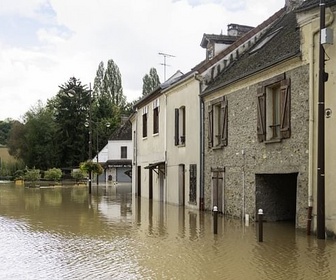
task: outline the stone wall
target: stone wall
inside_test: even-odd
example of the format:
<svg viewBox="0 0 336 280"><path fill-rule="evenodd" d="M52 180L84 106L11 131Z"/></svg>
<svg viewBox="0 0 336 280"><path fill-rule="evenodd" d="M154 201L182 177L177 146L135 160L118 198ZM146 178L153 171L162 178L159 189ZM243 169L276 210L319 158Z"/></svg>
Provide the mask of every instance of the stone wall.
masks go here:
<svg viewBox="0 0 336 280"><path fill-rule="evenodd" d="M281 174L298 173L296 210L297 214L297 227L304 227L306 222L306 209L308 201L308 143L309 109L308 99L309 93L308 83L309 73L308 64L285 72L287 78L291 78L291 137L278 143L267 144L257 142L257 82L228 93L224 89L205 98L205 114L204 127L205 143L207 143L208 127L208 119L207 108L210 101L222 95L227 95L228 103L228 145L221 149L209 149L206 145L205 149L204 170L205 208L210 210L212 206L212 168L225 168L225 178L223 184L223 203L224 214L240 217L245 213L250 215L253 220L256 214L256 184L255 180L256 174Z"/></svg>

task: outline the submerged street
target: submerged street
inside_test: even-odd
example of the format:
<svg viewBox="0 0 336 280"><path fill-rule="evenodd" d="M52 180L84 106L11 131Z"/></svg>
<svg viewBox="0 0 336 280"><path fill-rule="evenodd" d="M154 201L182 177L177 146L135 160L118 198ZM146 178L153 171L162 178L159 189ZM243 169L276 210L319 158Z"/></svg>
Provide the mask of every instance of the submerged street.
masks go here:
<svg viewBox="0 0 336 280"><path fill-rule="evenodd" d="M258 226L253 222L246 226L241 220L227 219L219 215L217 236L213 234L213 217L211 212L200 212L138 198L132 197L130 187L126 185L94 188L90 197L86 187L26 188L9 183L0 183L0 279L230 279L306 279L335 279L336 242L332 240L317 240L315 236L306 236L306 232L295 230L294 225L286 223L264 223L264 242L258 242L257 230Z"/></svg>

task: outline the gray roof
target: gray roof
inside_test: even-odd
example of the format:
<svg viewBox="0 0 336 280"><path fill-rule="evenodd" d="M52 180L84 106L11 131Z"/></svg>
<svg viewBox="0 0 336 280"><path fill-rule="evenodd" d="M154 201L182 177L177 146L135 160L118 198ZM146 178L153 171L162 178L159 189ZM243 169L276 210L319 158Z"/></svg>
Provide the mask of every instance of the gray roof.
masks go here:
<svg viewBox="0 0 336 280"><path fill-rule="evenodd" d="M205 34L204 32L203 37L201 43L201 47L206 48L208 41L212 41L218 43L223 43L230 44L237 40L238 37L237 36L221 35L223 34L218 35L214 34Z"/></svg>
<svg viewBox="0 0 336 280"><path fill-rule="evenodd" d="M203 94L206 95L212 91L257 72L265 69L275 64L300 54L300 31L297 27L297 24L295 12L289 12L278 19L258 41L253 46L225 68L222 71L212 82L211 81Z"/></svg>
<svg viewBox="0 0 336 280"><path fill-rule="evenodd" d="M296 11L303 11L311 9L319 6L320 2L320 0L305 0ZM334 5L336 4L336 0L325 0L325 5L328 6Z"/></svg>
<svg viewBox="0 0 336 280"><path fill-rule="evenodd" d="M130 121L128 119L127 121L113 132L110 137L109 140L132 140L132 126Z"/></svg>

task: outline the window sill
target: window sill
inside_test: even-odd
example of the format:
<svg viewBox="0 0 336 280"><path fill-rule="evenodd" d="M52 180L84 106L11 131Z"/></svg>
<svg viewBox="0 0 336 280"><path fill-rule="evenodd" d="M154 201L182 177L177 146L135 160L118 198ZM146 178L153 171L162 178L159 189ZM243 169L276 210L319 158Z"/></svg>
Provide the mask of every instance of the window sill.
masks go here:
<svg viewBox="0 0 336 280"><path fill-rule="evenodd" d="M223 146L219 145L219 146L212 147L212 150L219 150L223 149Z"/></svg>
<svg viewBox="0 0 336 280"><path fill-rule="evenodd" d="M158 136L160 134L158 133L154 133L153 136L154 137Z"/></svg>
<svg viewBox="0 0 336 280"><path fill-rule="evenodd" d="M279 143L283 141L279 138L278 139L274 139L266 140L264 143L266 144Z"/></svg>

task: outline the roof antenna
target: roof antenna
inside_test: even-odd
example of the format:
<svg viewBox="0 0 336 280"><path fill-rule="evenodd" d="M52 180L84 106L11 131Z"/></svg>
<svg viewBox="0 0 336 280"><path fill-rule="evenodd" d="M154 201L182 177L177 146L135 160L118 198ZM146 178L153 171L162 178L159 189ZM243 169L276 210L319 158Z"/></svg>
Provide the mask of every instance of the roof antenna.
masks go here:
<svg viewBox="0 0 336 280"><path fill-rule="evenodd" d="M166 67L171 65L167 65L166 62L166 58L169 57L175 57L175 56L170 54L159 52L158 54L163 56L164 58L164 62L160 64L164 66L164 81L166 81Z"/></svg>

